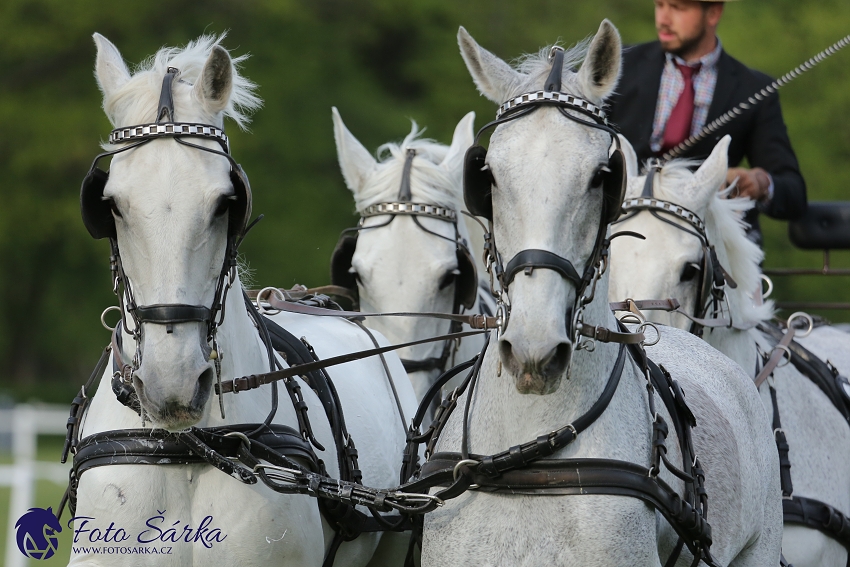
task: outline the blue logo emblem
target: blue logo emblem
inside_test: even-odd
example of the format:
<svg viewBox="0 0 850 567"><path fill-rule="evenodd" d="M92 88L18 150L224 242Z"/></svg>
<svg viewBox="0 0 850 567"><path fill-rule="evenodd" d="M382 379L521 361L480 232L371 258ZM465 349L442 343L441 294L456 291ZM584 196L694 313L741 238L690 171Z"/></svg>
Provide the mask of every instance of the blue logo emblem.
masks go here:
<svg viewBox="0 0 850 567"><path fill-rule="evenodd" d="M21 553L30 558L38 560L44 560L53 556L57 549L58 539L57 534L63 529L51 509L31 508L27 513L20 517L15 526L17 544Z"/></svg>

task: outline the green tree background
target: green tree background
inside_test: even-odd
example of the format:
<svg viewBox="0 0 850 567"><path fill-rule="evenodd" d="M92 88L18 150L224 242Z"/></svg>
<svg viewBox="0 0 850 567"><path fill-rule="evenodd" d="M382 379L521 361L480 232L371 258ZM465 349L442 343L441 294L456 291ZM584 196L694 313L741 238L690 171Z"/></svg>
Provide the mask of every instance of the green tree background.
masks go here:
<svg viewBox="0 0 850 567"><path fill-rule="evenodd" d="M650 0L599 0L592 2L481 0L454 3L447 0L242 0L115 2L39 0L5 0L0 6L0 320L0 389L19 399L66 401L84 380L109 336L98 323L101 310L116 303L110 289L107 242L91 240L79 219L78 186L111 127L100 108L101 98L92 74L95 50L90 34L100 32L114 42L132 67L164 45L181 45L203 33L230 32L224 44L235 54L251 53L243 72L259 84L264 103L247 134L229 127L235 155L249 173L255 195L254 211L267 214L242 247L259 284L284 286L327 283L329 257L341 228L354 224L353 201L338 172L329 107L336 105L350 128L369 149L407 134L411 118L428 128L427 135L447 144L456 123L468 110L476 110L479 126L493 114L494 106L477 94L459 55L456 40L457 26L464 25L480 43L507 60L558 40L568 44L593 33L604 16L617 24L627 44L654 39L653 12ZM846 200L850 166L850 50L838 55L782 90L783 111L813 200ZM727 50L745 63L777 77L850 31L850 4L845 0L749 0L728 5L719 33ZM776 282L778 298L849 300L846 278L799 278ZM765 223L769 266L818 266L820 256L791 248L782 223ZM835 255L836 265L850 265L848 252ZM833 313L833 320L847 320L847 314Z"/></svg>

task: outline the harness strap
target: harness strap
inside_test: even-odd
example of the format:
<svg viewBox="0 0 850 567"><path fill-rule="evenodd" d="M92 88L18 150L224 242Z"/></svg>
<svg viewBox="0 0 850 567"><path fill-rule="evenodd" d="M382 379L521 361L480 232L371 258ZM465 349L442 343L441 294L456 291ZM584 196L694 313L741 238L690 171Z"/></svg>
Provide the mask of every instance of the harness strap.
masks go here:
<svg viewBox="0 0 850 567"><path fill-rule="evenodd" d="M790 357L790 351L788 347L793 340L795 333L794 327L789 327L778 343L774 347L769 358L762 369L754 379L755 385L758 389L773 372L786 354ZM774 424L774 428L778 427Z"/></svg>
<svg viewBox="0 0 850 567"><path fill-rule="evenodd" d="M829 365L824 362L797 342L793 341L787 346L791 353L791 363L804 375L820 388L850 425L850 401L843 392L843 388L839 382L837 373L833 372ZM778 327L765 321L758 325L758 329L777 340L781 339L783 331Z"/></svg>
<svg viewBox="0 0 850 567"><path fill-rule="evenodd" d="M783 513L785 522L804 526L815 529L834 539L850 551L850 519L840 511L825 503L805 497L795 496L783 500Z"/></svg>
<svg viewBox="0 0 850 567"><path fill-rule="evenodd" d="M712 540L710 525L692 505L680 497L672 488L659 478L650 476L649 469L633 463L609 459L559 459L554 460L539 460L520 470L506 471L495 478L472 469L463 475L469 482L479 485L478 490L484 492L505 492L524 495L585 495L589 494L627 496L637 498L651 505L663 515L693 553L711 566L716 565L708 550ZM423 474L439 472L449 479L461 458L459 453L441 453L435 454L423 467ZM479 455L469 455L476 460L487 458ZM448 495L436 493L442 499L448 499Z"/></svg>
<svg viewBox="0 0 850 567"><path fill-rule="evenodd" d="M789 456L790 447L785 434L782 428L776 390L771 384L769 388L773 412L772 427L779 456L781 489L783 497L790 497L793 493L793 485L791 475L791 464Z"/></svg>
<svg viewBox="0 0 850 567"><path fill-rule="evenodd" d="M300 375L316 370L338 365L378 355L411 346L433 342L458 339L484 333L483 329L469 332L453 333L405 343L350 353L318 361L296 365L277 371L247 376L227 381L223 381L215 387L216 394L245 391L258 388L263 385Z"/></svg>
<svg viewBox="0 0 850 567"><path fill-rule="evenodd" d="M519 252L510 260L505 268L502 278L504 287L509 286L517 273L524 270L526 275L530 275L535 268L554 270L566 279L572 281L577 287L581 285L582 279L570 261L550 251L538 249L526 249Z"/></svg>
<svg viewBox="0 0 850 567"><path fill-rule="evenodd" d="M478 314L471 314L465 315L434 312L408 312L368 313L322 308L289 301L277 297L274 293L270 293L266 296L259 292L254 296L257 300L267 303L272 309L287 312L329 317L352 318L358 319L368 317L416 317L442 319L467 324L472 328L486 330L495 328L498 324L497 318ZM279 290L282 294L285 290Z"/></svg>

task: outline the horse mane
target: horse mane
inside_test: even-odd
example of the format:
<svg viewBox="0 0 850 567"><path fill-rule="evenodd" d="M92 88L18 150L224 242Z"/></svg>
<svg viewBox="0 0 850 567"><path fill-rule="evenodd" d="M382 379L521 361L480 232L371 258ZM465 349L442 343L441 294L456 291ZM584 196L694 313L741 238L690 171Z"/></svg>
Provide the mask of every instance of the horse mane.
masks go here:
<svg viewBox="0 0 850 567"><path fill-rule="evenodd" d="M723 191L715 191L706 207L700 195L700 188L694 186L694 176L691 169L700 162L693 160L678 159L665 164L660 173L660 180L654 192L660 198L681 205L698 214L703 210L707 236L717 252L720 263L738 284L736 289L727 288L727 295L733 313L744 320L739 322L755 322L769 319L773 316L774 306L772 301L766 301L761 305L756 305L750 296L761 284L761 263L765 257L761 248L746 236L746 224L743 218L745 212L754 206L754 202L746 198L727 199L733 185ZM642 189L643 183L636 184Z"/></svg>
<svg viewBox="0 0 850 567"><path fill-rule="evenodd" d="M419 129L415 121L411 121L412 125L410 133L399 143L386 143L380 146L377 151L378 164L375 172L362 190L355 193L356 208L360 213L367 207L377 203L397 201L407 150L416 150L416 157L412 163L410 182L412 201L437 205L460 211L463 198L461 188L462 166L450 172L440 166L448 153L449 147L429 139L419 137L425 132Z"/></svg>
<svg viewBox="0 0 850 567"><path fill-rule="evenodd" d="M534 90L540 89L551 71L552 63L549 58L552 47L560 45L560 42L543 47L536 53L525 54L512 62L515 70L526 76L526 80L519 83L510 91L510 98ZM582 91L577 75L577 71L584 60L593 37L590 36L565 49L563 66L561 91L602 104L600 99Z"/></svg>
<svg viewBox="0 0 850 567"><path fill-rule="evenodd" d="M115 127L117 117L136 123L151 122L156 112L163 80L169 66L180 70L179 80L192 85L196 82L213 48L220 45L226 36L226 32L218 36L202 35L182 48L170 47L163 47L136 67L130 79L115 92L104 97L104 109ZM233 91L223 115L233 120L243 131L250 120L249 114L261 106L263 101L255 94L257 85L239 73L239 67L250 55L233 56ZM180 97L175 96L175 111L179 120L181 102ZM174 82L175 88L180 83Z"/></svg>

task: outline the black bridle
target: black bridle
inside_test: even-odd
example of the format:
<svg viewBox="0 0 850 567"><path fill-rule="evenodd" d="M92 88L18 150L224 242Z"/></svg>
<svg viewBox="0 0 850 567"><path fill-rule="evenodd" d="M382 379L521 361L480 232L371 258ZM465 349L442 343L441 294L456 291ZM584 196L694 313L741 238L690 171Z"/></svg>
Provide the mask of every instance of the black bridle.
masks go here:
<svg viewBox="0 0 850 567"><path fill-rule="evenodd" d="M568 333L577 345L589 326L583 323L581 316L584 309L594 299L596 282L606 269L610 239L606 238L607 228L618 210L625 187L625 177L620 177L604 185L603 209L597 228L593 249L581 272L577 270L571 261L551 251L538 249L519 250L504 266L495 245L492 223L492 203L487 210L474 202L470 208L474 214L489 215L490 227L485 248L485 262L491 277L491 291L499 298L497 310L503 323L499 332L505 332L511 312L507 290L517 274L522 272L530 276L535 269L546 269L555 271L577 288L575 303L567 312ZM577 97L561 92L564 50L556 46L550 55L553 65L543 91L523 94L508 101L499 107L496 119L485 125L477 132L473 145L467 153L466 169L489 169L484 162L485 152L478 143L481 135L490 128L524 117L544 106L555 106L564 117L581 125L608 133L611 137L615 157L599 171L608 176L625 175L621 168L617 173L616 160L622 168L623 158L617 131L609 125L604 112L593 104ZM470 193L474 196L468 185L471 173L465 170L465 192L469 206ZM499 282L499 293L494 289L493 278ZM584 116L591 120L580 118L576 114Z"/></svg>
<svg viewBox="0 0 850 567"><path fill-rule="evenodd" d="M386 227L398 216L409 216L420 230L452 243L457 251L458 261L455 284L456 288L451 314L462 314L466 308L471 308L469 286L473 285L477 296L477 276L474 263L467 241L461 237L458 225L459 219L455 210L437 205L412 202L411 177L413 162L417 154L416 149L407 149L396 202L385 202L371 205L363 209L358 226L344 230L339 241L343 242L353 234L355 238L361 231ZM438 370L442 373L459 348L460 340L445 340L440 356L417 360L401 358L402 365L407 373ZM450 238L427 228L419 221L419 217L427 217L451 223L454 230L454 238ZM365 219L378 216L390 216L388 220L380 224L369 226L364 225ZM451 320L449 334L459 333L462 329L462 323ZM346 258L345 263L350 265L350 258ZM331 263L336 265L337 259L333 258ZM339 245L336 250L344 250ZM349 267L349 272L354 269Z"/></svg>

